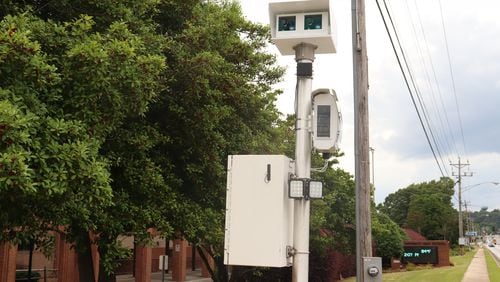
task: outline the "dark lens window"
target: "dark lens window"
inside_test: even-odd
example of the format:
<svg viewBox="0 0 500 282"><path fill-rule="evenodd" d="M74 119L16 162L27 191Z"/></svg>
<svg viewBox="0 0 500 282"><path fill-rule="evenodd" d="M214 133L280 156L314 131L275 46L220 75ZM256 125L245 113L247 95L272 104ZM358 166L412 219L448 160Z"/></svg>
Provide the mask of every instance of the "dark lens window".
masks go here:
<svg viewBox="0 0 500 282"><path fill-rule="evenodd" d="M317 132L316 136L319 137L330 137L330 117L331 113L330 106L328 105L318 105L317 112Z"/></svg>
<svg viewBox="0 0 500 282"><path fill-rule="evenodd" d="M278 31L295 31L296 27L296 17L294 16L284 16L278 18Z"/></svg>
<svg viewBox="0 0 500 282"><path fill-rule="evenodd" d="M317 14L315 15L306 15L305 17L304 26L304 30L315 30L322 29L322 16L321 14Z"/></svg>

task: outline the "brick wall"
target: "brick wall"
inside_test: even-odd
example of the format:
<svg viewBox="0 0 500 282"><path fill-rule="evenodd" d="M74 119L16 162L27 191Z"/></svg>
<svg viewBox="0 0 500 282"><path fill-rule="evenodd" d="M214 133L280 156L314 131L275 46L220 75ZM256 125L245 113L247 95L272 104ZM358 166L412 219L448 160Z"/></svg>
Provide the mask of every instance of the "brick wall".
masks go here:
<svg viewBox="0 0 500 282"><path fill-rule="evenodd" d="M5 282L15 282L15 273L16 267L15 263L17 251L17 246L13 246L8 243L0 243L0 281Z"/></svg>

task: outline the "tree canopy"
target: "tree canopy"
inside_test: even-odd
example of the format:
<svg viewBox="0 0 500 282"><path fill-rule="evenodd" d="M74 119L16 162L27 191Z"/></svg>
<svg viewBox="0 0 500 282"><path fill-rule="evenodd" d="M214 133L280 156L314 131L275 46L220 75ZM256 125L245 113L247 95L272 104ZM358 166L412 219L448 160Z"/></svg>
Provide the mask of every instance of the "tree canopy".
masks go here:
<svg viewBox="0 0 500 282"><path fill-rule="evenodd" d="M477 231L480 235L483 230L486 233L499 233L500 227L500 209L495 209L488 211L488 207L482 207L479 211L469 212L463 217L470 217L470 221L466 221L467 224L463 226L468 230Z"/></svg>
<svg viewBox="0 0 500 282"><path fill-rule="evenodd" d="M452 201L454 181L449 178L442 178L438 181L433 181L414 184L390 194L378 208L402 227L406 227L414 229L429 239L442 239L455 241L457 234L457 214L453 207Z"/></svg>
<svg viewBox="0 0 500 282"><path fill-rule="evenodd" d="M62 225L68 238L84 249L88 230L99 234L97 242L106 271L112 271L114 258L123 254L115 244L117 235L134 234L140 240L148 238L148 228L154 228L166 237L181 236L195 243L205 245L212 254L220 257L223 230L226 162L228 154L257 153L276 153L282 150L277 124L280 116L274 104L278 92L270 87L282 77L283 69L275 65L275 58L263 50L269 41L268 28L245 20L237 3L226 1L180 1L158 0L102 1L28 0L24 1L4 1L0 6L0 135L1 139L0 188L2 240L37 239L40 247L47 231Z"/></svg>

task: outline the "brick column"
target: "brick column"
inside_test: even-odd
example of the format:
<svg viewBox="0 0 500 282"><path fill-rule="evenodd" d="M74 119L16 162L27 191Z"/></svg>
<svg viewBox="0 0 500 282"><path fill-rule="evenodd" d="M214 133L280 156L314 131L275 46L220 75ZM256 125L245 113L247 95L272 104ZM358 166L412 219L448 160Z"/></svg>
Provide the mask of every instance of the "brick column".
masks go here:
<svg viewBox="0 0 500 282"><path fill-rule="evenodd" d="M188 242L185 240L175 239L173 244L172 271L172 281L186 281L186 269L187 265L186 261L187 257L187 248Z"/></svg>
<svg viewBox="0 0 500 282"><path fill-rule="evenodd" d="M64 238L65 236L59 233L56 238L56 246L57 268L57 282L66 282L68 281L79 282L78 264L76 252L71 248L71 244L67 243Z"/></svg>
<svg viewBox="0 0 500 282"><path fill-rule="evenodd" d="M394 271L400 271L401 263L400 259L398 258L393 257L392 259L391 257L391 270Z"/></svg>
<svg viewBox="0 0 500 282"><path fill-rule="evenodd" d="M152 255L152 251L151 247L145 246L138 247L137 246L135 250L136 257L135 262L135 282L151 282L151 271Z"/></svg>
<svg viewBox="0 0 500 282"><path fill-rule="evenodd" d="M7 242L1 242L0 245L0 281L5 282L15 282L16 264L17 246L14 246Z"/></svg>

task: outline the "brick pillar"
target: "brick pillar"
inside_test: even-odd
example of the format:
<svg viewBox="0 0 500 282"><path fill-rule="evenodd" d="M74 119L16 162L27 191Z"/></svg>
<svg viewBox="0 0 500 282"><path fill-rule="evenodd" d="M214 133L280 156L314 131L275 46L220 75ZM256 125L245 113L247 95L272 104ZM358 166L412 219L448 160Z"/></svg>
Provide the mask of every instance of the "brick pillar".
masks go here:
<svg viewBox="0 0 500 282"><path fill-rule="evenodd" d="M173 244L172 271L172 281L186 281L186 269L187 265L186 261L187 257L187 247L188 243L186 240L176 239Z"/></svg>
<svg viewBox="0 0 500 282"><path fill-rule="evenodd" d="M208 270L207 266L206 266L204 261L202 259L201 268L201 273L202 277L209 278L211 277L210 273ZM211 269L214 269L214 259L204 250L202 250L204 254L208 261L209 266L210 264ZM201 258L201 255L200 256Z"/></svg>
<svg viewBox="0 0 500 282"><path fill-rule="evenodd" d="M14 246L7 242L1 242L0 245L0 281L5 282L15 282L16 264L17 246Z"/></svg>
<svg viewBox="0 0 500 282"><path fill-rule="evenodd" d="M400 271L401 263L400 259L398 258L393 257L392 259L391 257L391 270L394 271Z"/></svg>
<svg viewBox="0 0 500 282"><path fill-rule="evenodd" d="M56 246L57 268L58 269L57 276L57 282L66 282L68 281L79 282L79 277L77 256L76 252L71 248L71 244L67 243L64 239L65 236L59 233L56 238Z"/></svg>
<svg viewBox="0 0 500 282"><path fill-rule="evenodd" d="M152 248L147 246L138 246L135 250L136 257L135 262L135 282L151 282L151 274L152 252Z"/></svg>

